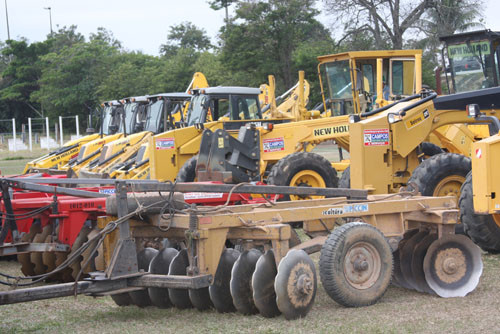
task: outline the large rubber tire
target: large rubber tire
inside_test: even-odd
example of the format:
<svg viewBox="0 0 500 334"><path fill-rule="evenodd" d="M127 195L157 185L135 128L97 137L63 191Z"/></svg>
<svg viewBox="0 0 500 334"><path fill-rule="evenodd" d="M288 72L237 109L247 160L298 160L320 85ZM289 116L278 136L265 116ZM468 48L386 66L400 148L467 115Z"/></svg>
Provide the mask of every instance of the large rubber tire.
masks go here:
<svg viewBox="0 0 500 334"><path fill-rule="evenodd" d="M493 253L500 253L500 226L495 221L494 217L491 215L477 215L474 211L473 202L472 173L469 173L464 184L462 185L459 203L460 213L460 218L464 228L465 233L470 237L472 241L484 250Z"/></svg>
<svg viewBox="0 0 500 334"><path fill-rule="evenodd" d="M454 195L459 198L459 188L453 193L448 192L443 188L441 183L447 179L454 183L455 187L458 183L463 184L467 175L471 169L471 159L460 154L450 153L446 153L433 156L423 161L413 172L408 182L408 183L413 182L417 185L421 194L425 196L433 196Z"/></svg>
<svg viewBox="0 0 500 334"><path fill-rule="evenodd" d="M408 182L414 182L418 187L420 193L425 196L455 196L457 203L460 196L460 189L467 175L471 170L471 162L470 158L459 154L451 153L441 153L433 156L423 161L413 172ZM460 234L464 234L463 223L456 224L455 233Z"/></svg>
<svg viewBox="0 0 500 334"><path fill-rule="evenodd" d="M194 182L196 178L196 168L198 156L196 155L187 160L183 166L180 169L177 175L176 180L178 182Z"/></svg>
<svg viewBox="0 0 500 334"><path fill-rule="evenodd" d="M341 188L345 188L349 189L350 187L350 166L343 171L341 176L339 180L338 187Z"/></svg>
<svg viewBox="0 0 500 334"><path fill-rule="evenodd" d="M300 186L297 182L301 182L300 176L303 175L303 178L313 182L301 185L306 186L336 188L338 184L338 179L336 170L332 167L330 162L322 156L314 153L306 152L296 152L284 157L273 166L266 183L273 185L288 186ZM290 200L290 196L284 196L284 200Z"/></svg>
<svg viewBox="0 0 500 334"><path fill-rule="evenodd" d="M440 147L432 143L428 142L422 142L420 145L421 150L425 157L425 158L429 158L430 157L438 154L445 153L445 151Z"/></svg>
<svg viewBox="0 0 500 334"><path fill-rule="evenodd" d="M393 264L392 251L383 234L376 228L368 224L360 222L351 222L334 229L322 247L319 263L321 281L326 291L331 298L340 304L349 307L355 307L371 305L375 303L382 297L390 283L392 275ZM359 259L359 267L357 267Z"/></svg>

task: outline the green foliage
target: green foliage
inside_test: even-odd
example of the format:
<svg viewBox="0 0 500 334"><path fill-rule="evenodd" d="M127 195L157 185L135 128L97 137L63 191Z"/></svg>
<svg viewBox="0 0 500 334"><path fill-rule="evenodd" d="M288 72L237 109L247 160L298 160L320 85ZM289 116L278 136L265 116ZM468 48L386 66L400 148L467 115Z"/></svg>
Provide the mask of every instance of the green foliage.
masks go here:
<svg viewBox="0 0 500 334"><path fill-rule="evenodd" d="M196 51L205 51L212 48L210 38L206 34L206 30L198 28L190 22L185 22L178 25L170 27L170 31L168 35L166 44L161 45L160 52L166 56L172 56L182 49L188 49Z"/></svg>
<svg viewBox="0 0 500 334"><path fill-rule="evenodd" d="M293 62L293 54L300 44L308 42L310 46L318 43L331 42L328 31L314 18L319 12L314 8L315 0L270 0L269 1L239 2L236 8L236 15L233 19L222 31L221 37L223 42L221 56L224 63L232 73L247 77L247 85L256 85L267 81L267 74L275 74L278 86L285 90L291 87L295 82L297 68Z"/></svg>
<svg viewBox="0 0 500 334"><path fill-rule="evenodd" d="M109 75L114 58L119 54L116 47L108 44L106 40L96 38L87 43L77 43L70 47L65 47L57 53L53 52L41 57L43 65L42 75L39 81L41 89L32 97L37 101L42 103L47 112L48 116L54 118L58 116L73 115L77 114L84 118L88 111L100 102L97 92L102 81Z"/></svg>

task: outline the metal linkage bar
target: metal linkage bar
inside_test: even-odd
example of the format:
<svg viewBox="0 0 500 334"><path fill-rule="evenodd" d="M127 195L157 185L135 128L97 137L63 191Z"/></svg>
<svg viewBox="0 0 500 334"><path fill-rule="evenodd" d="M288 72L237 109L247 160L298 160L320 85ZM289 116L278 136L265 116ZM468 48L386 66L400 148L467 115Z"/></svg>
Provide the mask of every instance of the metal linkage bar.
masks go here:
<svg viewBox="0 0 500 334"><path fill-rule="evenodd" d="M47 299L70 296L74 294L101 295L112 292L133 287L144 288L154 287L159 288L169 288L192 289L204 288L209 286L212 279L212 275L201 275L192 277L172 275L161 275L145 274L147 275L132 277L126 277L117 279L91 280L80 281L75 283L67 283L50 285L0 292L0 305L19 303Z"/></svg>
<svg viewBox="0 0 500 334"><path fill-rule="evenodd" d="M26 180L16 179L7 179L7 178L3 180L8 183L10 187L33 191L51 193L55 193L65 195L88 198L97 198L108 197L109 194L100 193L63 187L46 185L47 183L62 184L73 184L73 182L52 182L56 179L46 179L39 183L46 183L44 184L40 184L33 179ZM62 181L59 178L58 181Z"/></svg>
<svg viewBox="0 0 500 334"><path fill-rule="evenodd" d="M53 193L55 192L74 196L91 197L103 197L107 195L103 194L91 193L86 191L71 189L64 190L65 188L59 187L38 185L34 183L75 184L114 184L119 181L125 182L129 191L145 192L152 191L163 191L168 192L172 191L183 192L217 192L228 193L232 191L236 193L265 194L280 194L285 195L308 196L344 197L361 200L367 198L367 191L363 190L335 188L295 187L245 184L235 188L234 184L192 183L163 183L153 180L126 180L92 179L56 179L48 181L47 179L34 178L29 180L11 179L6 179L11 182L11 186L23 189ZM83 195L77 195L79 191Z"/></svg>
<svg viewBox="0 0 500 334"><path fill-rule="evenodd" d="M70 246L65 244L59 243L33 243L23 242L21 243L10 244L5 244L0 246L0 256L4 256L24 253L39 252L69 252Z"/></svg>

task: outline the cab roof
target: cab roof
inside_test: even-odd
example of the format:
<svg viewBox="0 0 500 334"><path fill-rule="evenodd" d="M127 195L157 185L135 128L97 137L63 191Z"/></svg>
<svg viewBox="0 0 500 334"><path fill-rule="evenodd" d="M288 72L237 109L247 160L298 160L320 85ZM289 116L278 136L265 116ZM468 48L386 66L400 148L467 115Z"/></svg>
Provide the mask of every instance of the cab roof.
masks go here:
<svg viewBox="0 0 500 334"><path fill-rule="evenodd" d="M225 95L233 94L240 95L259 95L262 91L258 88L245 87L231 86L219 86L215 87L210 87L192 90L196 93L200 91L205 94L210 95L218 95L216 94Z"/></svg>
<svg viewBox="0 0 500 334"><path fill-rule="evenodd" d="M335 54L326 55L317 57L317 58L320 63L324 62L328 62L338 60L344 60L354 58L359 58L357 59L366 58L372 59L379 58L384 58L407 57L415 57L415 55L422 55L422 50L416 49L412 49L408 50L386 50L364 51L353 51Z"/></svg>

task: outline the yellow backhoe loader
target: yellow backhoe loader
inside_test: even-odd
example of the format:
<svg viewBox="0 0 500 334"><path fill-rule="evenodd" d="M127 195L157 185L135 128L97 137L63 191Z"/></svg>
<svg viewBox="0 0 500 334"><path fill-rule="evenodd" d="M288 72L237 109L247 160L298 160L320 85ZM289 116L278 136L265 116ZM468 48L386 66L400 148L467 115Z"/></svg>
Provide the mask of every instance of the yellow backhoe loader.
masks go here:
<svg viewBox="0 0 500 334"><path fill-rule="evenodd" d="M23 174L42 171L52 169L57 169L65 165L71 161L77 158L81 148L92 141L102 139L103 137L115 134L118 130L122 113L119 111L122 107L118 101L107 101L102 104L99 133L90 134L86 136L67 142L62 147L43 156L27 163L23 172Z"/></svg>

